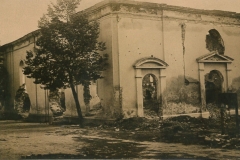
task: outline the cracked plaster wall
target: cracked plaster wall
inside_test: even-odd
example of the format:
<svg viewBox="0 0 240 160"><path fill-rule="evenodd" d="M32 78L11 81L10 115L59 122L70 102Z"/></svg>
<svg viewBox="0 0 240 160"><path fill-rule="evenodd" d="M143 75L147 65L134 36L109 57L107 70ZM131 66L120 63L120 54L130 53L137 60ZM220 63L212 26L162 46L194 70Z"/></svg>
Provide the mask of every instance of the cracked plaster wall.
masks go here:
<svg viewBox="0 0 240 160"><path fill-rule="evenodd" d="M160 17L148 17L149 13L140 13L132 8L128 9L120 7L116 9L119 13L117 16L117 27L118 43L119 75L120 77L119 84L122 89L122 93L120 101L122 101L121 105L125 117L129 117L136 116L137 112L136 103L136 88L135 71L132 65L138 60L144 57L154 56L163 60L169 64L166 70L167 82L166 92L164 93L165 101L163 106L166 109L164 114L186 113L199 112L201 103L200 98L200 91L198 65L195 59L210 52L206 48L206 35L210 29L214 29L218 30L224 40L226 49L225 54L239 61L238 51L239 49L238 41L239 43L239 27L237 27L233 18L228 18L224 17L220 18L216 16L203 15L187 13L182 14L178 12L170 11L164 11L163 23ZM180 24L186 24L184 45L185 49L184 57L183 58L182 33ZM223 75L226 75L225 70L211 64L206 67L206 72L215 69L220 69ZM198 83L191 83L187 86L184 85L184 76ZM239 63L235 61L233 63L233 74L239 75L236 71L236 67L240 67ZM123 15L123 12L135 12L138 14L132 15ZM179 108L179 111L170 113L169 108ZM160 15L161 11L155 14ZM177 85L179 88L175 89Z"/></svg>

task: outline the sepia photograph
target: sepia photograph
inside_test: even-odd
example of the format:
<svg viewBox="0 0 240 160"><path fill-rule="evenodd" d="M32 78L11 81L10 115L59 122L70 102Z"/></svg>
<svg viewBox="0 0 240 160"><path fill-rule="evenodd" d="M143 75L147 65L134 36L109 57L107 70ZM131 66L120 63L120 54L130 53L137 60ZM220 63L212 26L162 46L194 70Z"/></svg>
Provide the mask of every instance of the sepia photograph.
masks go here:
<svg viewBox="0 0 240 160"><path fill-rule="evenodd" d="M240 0L99 0L0 0L0 156L0 160L49 159L176 159L226 160L240 159L240 106Z"/></svg>

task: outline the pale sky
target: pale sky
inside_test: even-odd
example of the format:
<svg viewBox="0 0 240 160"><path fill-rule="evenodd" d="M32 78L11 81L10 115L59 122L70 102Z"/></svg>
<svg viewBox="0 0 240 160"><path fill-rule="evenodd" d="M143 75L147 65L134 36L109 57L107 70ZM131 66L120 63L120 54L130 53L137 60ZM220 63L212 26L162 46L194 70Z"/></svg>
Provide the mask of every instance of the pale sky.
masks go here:
<svg viewBox="0 0 240 160"><path fill-rule="evenodd" d="M47 12L47 6L52 1L54 4L56 0L4 0L0 0L0 46L13 41L37 29L38 21L43 14ZM216 10L220 10L236 12L240 13L240 0L134 0L137 1L141 1L157 3L162 3L171 5L187 7L199 9ZM104 0L82 0L82 1L78 9L78 11L89 7Z"/></svg>

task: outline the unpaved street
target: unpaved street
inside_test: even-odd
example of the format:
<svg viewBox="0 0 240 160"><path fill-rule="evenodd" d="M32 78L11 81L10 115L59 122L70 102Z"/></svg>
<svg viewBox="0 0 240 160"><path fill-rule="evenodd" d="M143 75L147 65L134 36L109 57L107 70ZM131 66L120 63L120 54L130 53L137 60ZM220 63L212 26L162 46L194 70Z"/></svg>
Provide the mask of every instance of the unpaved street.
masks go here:
<svg viewBox="0 0 240 160"><path fill-rule="evenodd" d="M0 121L1 130L0 131L0 159L10 159L49 158L93 158L153 158L157 159L162 158L188 158L211 159L235 159L240 158L240 154L239 150L221 149L214 149L198 145L185 145L178 143L162 143L158 136L159 132L135 131L124 131L116 129L109 129L107 130L96 127L86 127L82 130L77 126L72 125L66 126L54 126L46 124L32 123L25 123L14 121Z"/></svg>

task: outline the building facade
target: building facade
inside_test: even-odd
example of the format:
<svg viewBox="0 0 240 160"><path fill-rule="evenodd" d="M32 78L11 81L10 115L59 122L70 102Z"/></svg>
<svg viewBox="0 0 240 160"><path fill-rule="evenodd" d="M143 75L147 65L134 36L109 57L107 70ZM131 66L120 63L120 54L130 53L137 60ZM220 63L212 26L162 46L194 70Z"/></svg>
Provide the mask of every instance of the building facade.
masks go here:
<svg viewBox="0 0 240 160"><path fill-rule="evenodd" d="M207 104L212 103L216 100L217 94L225 92L237 92L240 100L240 74L239 70L240 64L240 14L231 12L202 10L151 3L119 0L106 0L76 14L84 14L88 15L90 20L97 20L100 25L100 33L99 40L105 42L107 48L105 52L109 55L108 63L109 67L103 74L104 78L97 81L96 85L92 85L93 100L91 106L100 102L102 107L102 113L98 116L102 118L133 117L142 117L150 115L152 112L161 116L166 116L182 114L191 114L200 115L207 111ZM30 112L35 116L41 114L46 114L47 95L47 91L43 90L40 85L35 85L31 79L25 78L21 71L24 66L24 59L26 55L26 50L30 50L34 48L38 31L35 31L14 42L5 45L0 48L4 58L4 65L7 69L9 74L9 81L10 95L8 107L13 105L15 92L21 84L26 83L26 87L31 101L31 107ZM70 90L65 91L66 106L67 110L65 115L72 116L76 116L76 112ZM79 96L81 96L82 89L79 85ZM84 106L83 102L80 103Z"/></svg>

